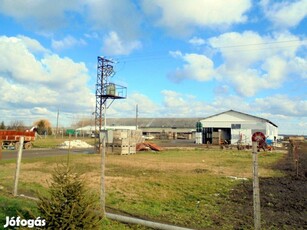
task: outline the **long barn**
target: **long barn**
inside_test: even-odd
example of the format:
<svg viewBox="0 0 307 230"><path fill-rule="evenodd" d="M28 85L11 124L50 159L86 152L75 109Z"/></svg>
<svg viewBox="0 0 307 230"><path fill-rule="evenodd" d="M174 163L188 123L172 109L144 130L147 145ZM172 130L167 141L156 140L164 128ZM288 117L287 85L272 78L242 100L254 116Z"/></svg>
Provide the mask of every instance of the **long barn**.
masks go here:
<svg viewBox="0 0 307 230"><path fill-rule="evenodd" d="M229 110L215 115L210 116L200 120L200 122L202 125L202 143L210 143L217 144L221 140L226 141L231 144L236 144L239 140L247 144L251 144L251 137L254 132L262 132L266 137L269 143L275 141L278 135L278 126L272 122L266 119L233 110Z"/></svg>

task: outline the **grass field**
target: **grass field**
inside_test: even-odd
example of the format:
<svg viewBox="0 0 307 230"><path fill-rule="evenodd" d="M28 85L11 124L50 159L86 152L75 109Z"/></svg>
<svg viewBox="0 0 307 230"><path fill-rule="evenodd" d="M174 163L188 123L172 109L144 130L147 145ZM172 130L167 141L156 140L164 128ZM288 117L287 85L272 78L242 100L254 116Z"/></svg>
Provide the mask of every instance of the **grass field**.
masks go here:
<svg viewBox="0 0 307 230"><path fill-rule="evenodd" d="M106 159L106 202L108 210L130 214L135 216L167 223L199 229L233 229L237 223L237 216L232 215L231 209L236 208L236 204L228 197L233 193L243 184L251 186L252 166L251 152L232 150L220 150L212 149L194 149L186 150L182 149L167 150L160 152L143 152L128 156L108 155ZM23 160L20 178L19 193L34 196L38 193L45 193L48 186L48 181L54 168L57 164L67 162L67 156L30 159ZM87 185L98 197L100 182L100 156L95 154L70 155L69 164L74 167L77 172L82 173ZM0 198L6 200L6 205L0 205L0 225L4 215L8 214L6 207L16 205L17 200L7 196L13 187L13 182L16 163L12 160L1 160L0 165L0 185L4 187L0 192ZM262 178L277 177L283 176L282 172L271 167L284 157L284 153L273 152L275 153L261 152L259 156L259 173ZM139 226L128 226L105 220L103 229L146 229ZM35 210L35 205L29 201L21 201L19 207L28 206ZM252 216L250 222L244 224L243 229L248 229L253 227ZM54 144L51 140L46 146L50 146ZM37 146L43 146L43 143L37 143Z"/></svg>

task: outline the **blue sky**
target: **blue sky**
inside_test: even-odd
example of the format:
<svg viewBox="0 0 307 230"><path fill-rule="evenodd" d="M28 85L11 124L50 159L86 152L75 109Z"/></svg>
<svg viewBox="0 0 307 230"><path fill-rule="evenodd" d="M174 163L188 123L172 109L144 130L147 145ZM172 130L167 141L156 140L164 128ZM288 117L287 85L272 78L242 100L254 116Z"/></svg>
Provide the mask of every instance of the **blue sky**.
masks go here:
<svg viewBox="0 0 307 230"><path fill-rule="evenodd" d="M86 0L82 1L70 0L52 2L45 0L0 0L0 110L1 118L6 124L18 120L30 125L38 119L47 118L55 125L57 111L60 110L60 126L67 126L83 118L88 118L95 109L95 87L97 71L97 56L105 56L115 61L115 75L110 81L127 87L128 91L127 99L115 101L108 110L108 117L135 117L135 105L138 104L140 117L204 117L231 109L266 118L278 125L280 133L299 134L307 134L307 64L306 55L307 1L291 0L278 1L266 0L255 1L249 0L191 0L187 1L181 0Z"/></svg>

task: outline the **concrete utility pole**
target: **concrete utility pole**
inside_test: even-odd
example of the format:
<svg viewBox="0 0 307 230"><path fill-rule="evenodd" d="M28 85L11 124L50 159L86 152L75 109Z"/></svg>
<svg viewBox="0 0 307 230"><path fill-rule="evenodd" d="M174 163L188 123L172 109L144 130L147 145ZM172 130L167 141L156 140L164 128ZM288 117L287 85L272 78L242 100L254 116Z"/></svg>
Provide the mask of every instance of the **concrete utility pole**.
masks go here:
<svg viewBox="0 0 307 230"><path fill-rule="evenodd" d="M258 143L254 141L252 143L253 167L253 198L254 218L254 229L256 230L260 230L261 228L261 223L260 204L260 191L259 186L258 167L258 154L257 149Z"/></svg>
<svg viewBox="0 0 307 230"><path fill-rule="evenodd" d="M138 104L136 104L136 130L138 130Z"/></svg>
<svg viewBox="0 0 307 230"><path fill-rule="evenodd" d="M24 138L25 137L21 136L19 142L19 147L17 159L16 169L14 183L14 188L13 195L16 196L17 196L18 192L18 185L20 170L21 161L22 157L22 152L23 148Z"/></svg>
<svg viewBox="0 0 307 230"><path fill-rule="evenodd" d="M103 216L105 216L106 211L105 208L105 170L106 149L106 137L107 133L106 126L106 118L104 121L104 132L100 131L99 138L100 138L100 142L102 142L102 148L100 148L101 160L101 192L100 199ZM105 106L104 113L105 119L106 117L106 108Z"/></svg>
<svg viewBox="0 0 307 230"><path fill-rule="evenodd" d="M58 133L58 131L59 117L59 108L57 112L57 117L56 130L56 137Z"/></svg>

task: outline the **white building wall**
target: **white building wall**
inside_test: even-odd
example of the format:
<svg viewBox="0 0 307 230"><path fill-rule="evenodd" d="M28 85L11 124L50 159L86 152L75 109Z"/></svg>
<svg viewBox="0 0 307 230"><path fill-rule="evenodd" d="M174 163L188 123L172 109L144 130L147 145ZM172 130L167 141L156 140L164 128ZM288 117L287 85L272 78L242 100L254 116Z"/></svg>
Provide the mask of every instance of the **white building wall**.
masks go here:
<svg viewBox="0 0 307 230"><path fill-rule="evenodd" d="M231 128L231 123L223 121L204 121L206 122L201 121L201 122L203 126L204 127L219 128L223 127L224 128Z"/></svg>
<svg viewBox="0 0 307 230"><path fill-rule="evenodd" d="M250 141L252 133L251 134L251 129L232 129L231 132L231 142L232 144L236 144L240 139L240 137L243 139L241 139L243 143L247 143L248 144L252 141Z"/></svg>
<svg viewBox="0 0 307 230"><path fill-rule="evenodd" d="M266 131L266 135L267 139L274 141L274 136L277 140L278 134L278 128L269 123L267 123Z"/></svg>
<svg viewBox="0 0 307 230"><path fill-rule="evenodd" d="M204 128L231 128L231 143L234 144L240 140L240 136L242 138L242 142L246 144L252 144L251 137L254 132L262 132L266 135L268 139L274 140L274 136L278 137L278 127L276 127L270 123L260 118L255 117L233 111L228 112L219 115L206 118L200 121ZM232 129L232 124L236 124L242 127L238 129Z"/></svg>

